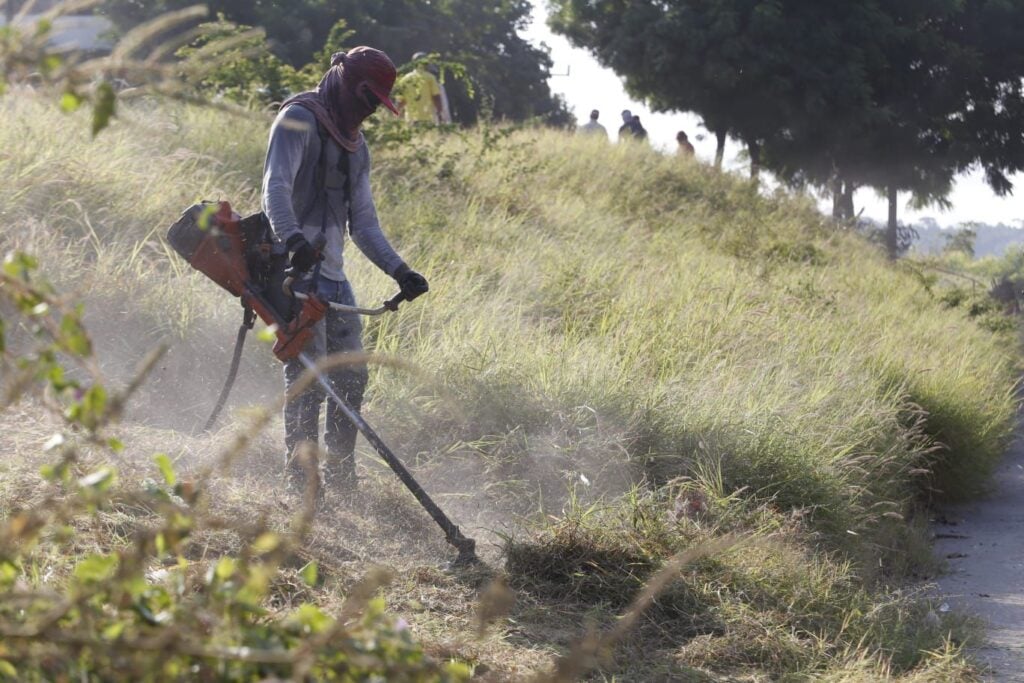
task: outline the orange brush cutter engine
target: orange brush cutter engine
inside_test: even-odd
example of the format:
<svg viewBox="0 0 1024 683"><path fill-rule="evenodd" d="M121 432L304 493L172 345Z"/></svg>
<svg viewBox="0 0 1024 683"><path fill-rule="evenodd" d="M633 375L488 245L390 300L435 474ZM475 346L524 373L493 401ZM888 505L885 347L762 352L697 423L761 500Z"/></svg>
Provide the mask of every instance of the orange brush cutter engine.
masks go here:
<svg viewBox="0 0 1024 683"><path fill-rule="evenodd" d="M280 360L285 361L298 355L312 337L313 327L326 314L327 304L314 296L299 302L285 295L282 287L286 257L282 255L272 255L269 228L263 213L241 218L226 201L201 203L189 207L168 231L168 242L191 266L240 299L247 313L251 310L269 325L276 326L277 339L273 351Z"/></svg>

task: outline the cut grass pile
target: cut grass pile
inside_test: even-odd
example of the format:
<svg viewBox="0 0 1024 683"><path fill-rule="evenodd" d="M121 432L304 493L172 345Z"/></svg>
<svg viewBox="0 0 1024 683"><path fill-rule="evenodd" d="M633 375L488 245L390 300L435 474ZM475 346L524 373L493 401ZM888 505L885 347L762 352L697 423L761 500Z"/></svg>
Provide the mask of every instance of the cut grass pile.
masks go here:
<svg viewBox="0 0 1024 683"><path fill-rule="evenodd" d="M670 556L730 534L743 541L684 570L601 668L604 676L630 680L707 676L769 677L808 672L837 681L903 675L911 681L970 674L958 648L969 632L956 616L936 616L925 599L903 587L910 576L932 572L923 502L978 496L1013 426L1016 344L1011 334L981 329L858 236L829 227L808 200L762 195L742 180L636 146L608 146L550 131L485 129L445 137L425 134L402 146L375 144L373 185L383 226L407 261L430 279L431 293L393 315L367 322L366 346L401 363L375 366L367 415L459 522L497 533L517 607L481 642L460 638L450 654L481 664L496 680L519 672L518 655L535 671L544 652L564 650L584 622L608 627ZM0 247L38 253L49 277L84 300L101 359L116 384L158 339L174 342L129 418L152 429L199 425L218 389L239 315L238 305L168 252L162 232L188 204L200 199L229 199L242 214L255 210L268 121L153 101L125 107L112 127L90 141L85 123L24 94L0 99L0 172L9 182ZM440 652L455 634L472 632L471 609L442 604L396 608ZM267 401L278 392L279 372L264 345L249 347L231 408ZM351 248L346 267L362 302L379 301L395 287ZM356 553L410 571L427 560L390 545ZM463 601L467 592L424 570L425 581L406 591L439 591ZM238 515L257 508L249 491L278 486L272 466L238 500ZM189 449L146 443L188 464ZM338 525L337 538L370 544L369 538ZM10 463L35 456L15 438ZM334 549L316 551L328 565ZM280 458L271 444L263 457Z"/></svg>

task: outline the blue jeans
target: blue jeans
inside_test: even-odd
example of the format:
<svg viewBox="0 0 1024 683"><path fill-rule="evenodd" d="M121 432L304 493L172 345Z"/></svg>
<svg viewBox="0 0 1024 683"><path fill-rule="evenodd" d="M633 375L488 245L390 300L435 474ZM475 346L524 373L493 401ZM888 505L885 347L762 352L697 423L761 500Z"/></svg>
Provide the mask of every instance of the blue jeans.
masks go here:
<svg viewBox="0 0 1024 683"><path fill-rule="evenodd" d="M354 449L357 430L317 383L313 383L300 395L287 402L284 409L285 442L289 459L301 441L318 443L320 407L327 400L324 440L327 450L327 458L324 465L325 481L329 483L334 479L354 481L355 473ZM303 351L314 360L337 354L358 353L363 350L361 339L362 324L359 314L339 313L329 308L326 315L314 328L314 336ZM364 362L340 366L328 372L328 379L336 393L354 410L359 412L368 378L368 372ZM326 300L347 305L355 305L354 293L348 281L334 281L321 276L317 284L317 295ZM306 369L297 358L285 362L284 372L286 392L298 379ZM310 280L296 283L295 291L309 292L312 284Z"/></svg>

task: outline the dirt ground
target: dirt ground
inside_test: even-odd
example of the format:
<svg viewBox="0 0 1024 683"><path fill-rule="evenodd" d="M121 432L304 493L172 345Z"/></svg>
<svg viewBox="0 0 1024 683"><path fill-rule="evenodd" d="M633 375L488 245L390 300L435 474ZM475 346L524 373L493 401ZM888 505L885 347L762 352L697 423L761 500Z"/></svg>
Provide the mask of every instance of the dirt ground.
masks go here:
<svg viewBox="0 0 1024 683"><path fill-rule="evenodd" d="M966 505L945 508L935 521L936 551L948 566L948 572L938 578L938 590L949 607L976 615L988 623L988 642L974 653L989 669L985 680L996 682L1024 682L1024 429L1019 429L1015 443L994 477L992 496Z"/></svg>

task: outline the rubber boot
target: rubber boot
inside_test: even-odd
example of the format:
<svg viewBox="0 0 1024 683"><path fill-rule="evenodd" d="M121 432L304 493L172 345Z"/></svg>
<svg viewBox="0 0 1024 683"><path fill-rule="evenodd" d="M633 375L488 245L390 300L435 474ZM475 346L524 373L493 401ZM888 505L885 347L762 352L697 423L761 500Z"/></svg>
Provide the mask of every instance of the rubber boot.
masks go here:
<svg viewBox="0 0 1024 683"><path fill-rule="evenodd" d="M298 494L308 494L312 485L312 497L317 498L321 495L322 485L319 475L317 445L310 441L302 441L296 447L286 461L285 468L285 481L289 490Z"/></svg>
<svg viewBox="0 0 1024 683"><path fill-rule="evenodd" d="M354 452L358 430L339 408L332 401L328 401L325 437L327 452L324 464L324 482L326 487L343 492L352 492L358 489ZM358 412L361 408L363 396L368 379L368 372L363 368L337 370L331 374L331 381L336 391L354 411Z"/></svg>
<svg viewBox="0 0 1024 683"><path fill-rule="evenodd" d="M314 456L318 448L318 440L320 405L323 398L323 393L311 387L300 395L286 402L284 409L285 443L286 450L284 460L286 481L289 488L300 491L304 489L307 477L303 465L296 456L303 444L311 445ZM285 378L286 388L292 386L305 369L297 360L290 360L285 366Z"/></svg>

